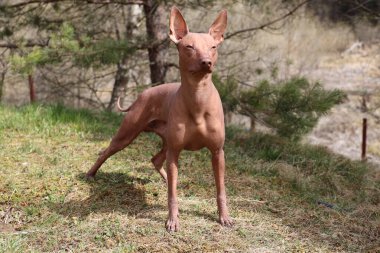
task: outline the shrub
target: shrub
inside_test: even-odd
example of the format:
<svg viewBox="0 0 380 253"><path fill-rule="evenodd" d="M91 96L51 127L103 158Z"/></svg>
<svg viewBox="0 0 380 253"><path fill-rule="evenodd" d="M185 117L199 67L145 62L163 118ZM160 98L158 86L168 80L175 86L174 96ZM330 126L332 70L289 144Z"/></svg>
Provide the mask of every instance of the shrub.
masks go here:
<svg viewBox="0 0 380 253"><path fill-rule="evenodd" d="M304 134L308 133L316 124L319 118L330 110L335 105L342 102L344 96L343 92L336 90L327 90L323 88L321 84L317 82L313 83L302 77L295 77L289 80L276 83L271 83L267 80L262 81L252 88L241 90L237 92L237 83L228 80L222 85L220 79L217 79L216 86L221 94L221 98L225 107L229 110L233 110L250 117L252 119L259 122L272 129L280 136L297 140Z"/></svg>

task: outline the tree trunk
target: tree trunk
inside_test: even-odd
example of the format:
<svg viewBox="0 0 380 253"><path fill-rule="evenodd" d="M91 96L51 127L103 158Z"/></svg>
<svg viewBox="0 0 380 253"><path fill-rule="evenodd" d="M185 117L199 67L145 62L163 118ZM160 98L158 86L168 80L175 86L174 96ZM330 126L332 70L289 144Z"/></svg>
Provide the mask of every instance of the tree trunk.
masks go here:
<svg viewBox="0 0 380 253"><path fill-rule="evenodd" d="M113 87L111 95L110 101L106 109L110 112L115 106L116 102L119 97L121 97L121 104L123 104L123 100L129 79L128 76L128 69L127 69L129 57L127 54L122 59L117 65L117 70ZM127 5L127 14L125 15L126 21L126 27L125 38L120 38L120 32L117 28L116 22L116 32L118 39L129 39L132 37L135 26L133 22L132 15L132 7Z"/></svg>
<svg viewBox="0 0 380 253"><path fill-rule="evenodd" d="M124 97L125 90L126 90L129 79L127 75L128 73L128 69L126 69L126 65L128 61L127 57L126 57L122 59L121 63L117 63L117 70L114 83L110 101L107 107L107 111L111 111L114 107L119 96L120 97ZM121 101L121 105L122 103L124 101Z"/></svg>
<svg viewBox="0 0 380 253"><path fill-rule="evenodd" d="M168 52L169 42L167 34L168 34L168 19L166 7L163 2L159 1L146 0L144 6L144 11L146 19L146 26L148 39L151 45L148 49L150 68L151 83L154 85L152 86L161 84L165 82L166 68L166 61L168 56Z"/></svg>

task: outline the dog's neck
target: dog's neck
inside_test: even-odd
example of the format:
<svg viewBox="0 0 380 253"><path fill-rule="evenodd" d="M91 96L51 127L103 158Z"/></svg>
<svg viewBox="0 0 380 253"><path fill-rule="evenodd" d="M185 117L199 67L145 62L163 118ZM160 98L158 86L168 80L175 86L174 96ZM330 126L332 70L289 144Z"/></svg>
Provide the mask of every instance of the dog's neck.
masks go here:
<svg viewBox="0 0 380 253"><path fill-rule="evenodd" d="M212 75L211 73L192 73L184 71L181 71L181 82L180 91L184 99L185 104L187 105L189 110L193 110L198 111L198 106L201 107L208 102L212 91L213 90Z"/></svg>
<svg viewBox="0 0 380 253"><path fill-rule="evenodd" d="M193 73L186 71L182 71L181 69L180 73L181 77L181 87L185 88L188 92L195 93L201 90L209 89L212 84L212 74L210 73Z"/></svg>

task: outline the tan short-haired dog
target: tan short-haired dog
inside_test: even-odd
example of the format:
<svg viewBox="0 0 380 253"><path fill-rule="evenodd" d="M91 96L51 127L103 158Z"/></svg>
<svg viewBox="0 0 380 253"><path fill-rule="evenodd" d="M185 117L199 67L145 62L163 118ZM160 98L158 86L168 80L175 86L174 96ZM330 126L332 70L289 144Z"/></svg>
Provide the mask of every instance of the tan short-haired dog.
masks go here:
<svg viewBox="0 0 380 253"><path fill-rule="evenodd" d="M177 191L178 160L181 150L198 150L205 147L211 151L213 168L217 191L217 202L219 214L219 221L222 225L231 226L232 222L228 212L224 180L225 170L225 161L223 148L225 139L224 115L220 97L211 79L212 74L217 58L217 47L223 41L223 37L227 24L227 11L222 11L211 26L208 33L191 33L181 13L177 8L173 6L170 17L170 39L176 44L179 54L179 63L181 79L181 83L165 84L150 88L142 92L134 103L127 109L118 108L123 111L128 111L117 133L113 138L109 146L102 152L94 165L87 173L87 177L94 177L97 171L107 158L126 147L143 131L149 131L157 134L163 139L163 146L160 152L153 157L152 161L156 169L167 182L168 188L168 203L169 213L165 228L169 231L175 231L179 230ZM166 159L167 174L163 168L163 164Z"/></svg>

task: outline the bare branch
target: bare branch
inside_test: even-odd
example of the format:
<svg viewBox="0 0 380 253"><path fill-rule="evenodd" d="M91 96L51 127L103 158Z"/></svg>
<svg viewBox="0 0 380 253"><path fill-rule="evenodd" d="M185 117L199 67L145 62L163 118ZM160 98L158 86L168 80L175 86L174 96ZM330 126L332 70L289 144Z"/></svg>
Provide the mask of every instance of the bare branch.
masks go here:
<svg viewBox="0 0 380 253"><path fill-rule="evenodd" d="M9 42L0 43L0 48L4 48L15 49L22 47L47 47L49 44L49 40L48 40L44 42L28 41L24 44L21 45L19 44Z"/></svg>
<svg viewBox="0 0 380 253"><path fill-rule="evenodd" d="M140 5L144 5L146 1L132 0L127 1L119 0L85 0L84 3L91 4L98 4L105 5L110 4L129 5L133 5L135 4ZM26 6L32 4L47 4L52 3L69 2L73 2L69 0L30 0L28 1L22 2L14 4L3 4L3 6L11 8L17 8Z"/></svg>
<svg viewBox="0 0 380 253"><path fill-rule="evenodd" d="M281 21L294 14L296 11L307 3L311 1L312 0L305 0L299 4L294 8L290 11L282 16L273 20L263 24L256 27L253 27L240 30L230 33L225 36L225 39L228 39L232 37L243 33L250 32L257 30L261 30L278 22Z"/></svg>
<svg viewBox="0 0 380 253"><path fill-rule="evenodd" d="M175 67L173 68L179 69L179 65L175 63L166 63L165 66L165 68L169 69L170 68Z"/></svg>
<svg viewBox="0 0 380 253"><path fill-rule="evenodd" d="M93 4L111 4L128 5L135 5L133 4L140 5L145 5L146 3L146 1L140 0L142 1L136 0L131 0L127 1L119 0L108 0L104 1L100 0L86 0L86 3Z"/></svg>
<svg viewBox="0 0 380 253"><path fill-rule="evenodd" d="M367 1L363 3L364 2L359 2L356 0L355 3L358 6L355 8L360 9L369 14L377 18L380 18L380 14L370 9L366 6L364 5L370 1ZM351 9L350 11L352 11Z"/></svg>
<svg viewBox="0 0 380 253"><path fill-rule="evenodd" d="M2 6L10 8L16 8L23 7L30 4L40 3L41 4L52 3L63 2L67 0L29 0L29 1L17 3L15 4L6 4L8 3L2 4Z"/></svg>

